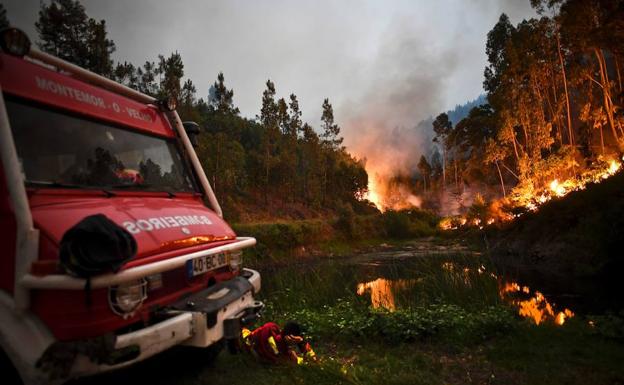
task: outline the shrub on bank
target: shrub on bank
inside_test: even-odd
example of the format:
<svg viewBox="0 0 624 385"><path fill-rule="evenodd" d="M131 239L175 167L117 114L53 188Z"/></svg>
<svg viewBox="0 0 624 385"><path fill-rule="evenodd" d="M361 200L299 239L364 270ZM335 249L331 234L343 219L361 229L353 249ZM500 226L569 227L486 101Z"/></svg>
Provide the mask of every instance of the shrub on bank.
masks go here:
<svg viewBox="0 0 624 385"><path fill-rule="evenodd" d="M232 227L239 236L252 236L256 238L258 242L258 247L263 250L279 250L284 251L293 249L297 247L326 241L332 238L332 227L324 221L320 220L304 220L297 221L270 223L242 224L236 224Z"/></svg>
<svg viewBox="0 0 624 385"><path fill-rule="evenodd" d="M415 237L430 236L435 234L438 218L434 215L425 211L417 210L407 210L395 211L389 210L383 214L383 223L387 236L392 238L401 239Z"/></svg>
<svg viewBox="0 0 624 385"><path fill-rule="evenodd" d="M253 253L260 257L269 255L273 252L287 253L301 247L315 246L332 241L352 242L361 240L387 238L402 239L435 235L438 218L433 214L419 210L388 211L382 214L368 215L356 215L351 205L344 205L339 208L337 218L328 220L322 219L291 221L285 222L236 224L232 226L237 234L243 236L254 236L259 243Z"/></svg>

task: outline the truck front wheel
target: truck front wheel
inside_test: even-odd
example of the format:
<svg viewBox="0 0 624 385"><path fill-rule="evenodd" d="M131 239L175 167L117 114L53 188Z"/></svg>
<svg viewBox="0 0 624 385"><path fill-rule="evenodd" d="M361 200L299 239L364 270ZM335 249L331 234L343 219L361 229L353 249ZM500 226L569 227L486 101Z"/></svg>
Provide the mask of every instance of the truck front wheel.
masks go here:
<svg viewBox="0 0 624 385"><path fill-rule="evenodd" d="M2 376L2 383L10 385L23 385L23 382L20 377L18 372L9 358L4 351L0 348L0 372Z"/></svg>

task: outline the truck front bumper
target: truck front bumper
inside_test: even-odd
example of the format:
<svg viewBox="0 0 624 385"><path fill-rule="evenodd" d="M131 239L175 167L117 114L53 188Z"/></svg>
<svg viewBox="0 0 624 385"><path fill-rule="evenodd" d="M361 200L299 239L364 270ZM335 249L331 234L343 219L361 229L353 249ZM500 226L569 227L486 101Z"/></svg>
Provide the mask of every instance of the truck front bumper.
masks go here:
<svg viewBox="0 0 624 385"><path fill-rule="evenodd" d="M182 299L173 305L168 311L171 317L163 321L142 329L117 336L111 356L115 355L122 358L114 363L97 363L91 358L84 355L78 355L71 370L70 378L81 377L125 367L143 360L177 345L200 347L207 347L225 338L233 338L238 330L232 330L232 325L240 325L242 320L256 319L263 307L262 303L254 300L253 295L259 291L261 286L260 274L256 270L244 269L240 276L230 281L219 283L207 289Z"/></svg>

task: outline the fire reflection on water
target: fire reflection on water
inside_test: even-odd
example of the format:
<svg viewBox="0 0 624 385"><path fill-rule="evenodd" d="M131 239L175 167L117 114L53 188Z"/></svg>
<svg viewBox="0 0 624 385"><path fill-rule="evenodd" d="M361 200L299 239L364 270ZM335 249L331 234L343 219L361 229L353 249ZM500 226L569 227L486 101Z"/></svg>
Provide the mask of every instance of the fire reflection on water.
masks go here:
<svg viewBox="0 0 624 385"><path fill-rule="evenodd" d="M574 316L573 312L565 307L562 311L556 311L553 304L551 304L541 292L537 291L532 292L527 286L521 286L514 282L500 282L500 296L518 308L518 313L522 316L533 320L536 325L547 321L551 321L558 325L564 324L565 320ZM525 298L517 298L519 292Z"/></svg>
<svg viewBox="0 0 624 385"><path fill-rule="evenodd" d="M390 311L396 310L395 293L396 290L405 289L414 280L405 280L401 279L395 280L390 280L382 278L375 279L377 280L361 283L359 283L357 287L357 295L363 295L367 292L370 292L371 303L374 308L384 308Z"/></svg>
<svg viewBox="0 0 624 385"><path fill-rule="evenodd" d="M488 273L489 277L498 280L499 288L499 294L502 299L516 308L520 316L531 320L537 325L547 322L551 322L557 325L563 325L566 320L575 315L568 307L558 311L540 291L533 291L527 286L522 286L517 283L503 280L493 273ZM395 295L399 290L403 290L416 283L415 279L400 279L394 280L382 278L378 278L372 281L364 282L357 284L357 295L363 295L370 293L371 305L375 308L383 308L394 312L397 307ZM470 285L468 274L471 270L467 268L459 269L453 263L445 262L442 267L450 273L460 273L465 279L466 284ZM479 275L486 273L485 268L481 265L477 270Z"/></svg>

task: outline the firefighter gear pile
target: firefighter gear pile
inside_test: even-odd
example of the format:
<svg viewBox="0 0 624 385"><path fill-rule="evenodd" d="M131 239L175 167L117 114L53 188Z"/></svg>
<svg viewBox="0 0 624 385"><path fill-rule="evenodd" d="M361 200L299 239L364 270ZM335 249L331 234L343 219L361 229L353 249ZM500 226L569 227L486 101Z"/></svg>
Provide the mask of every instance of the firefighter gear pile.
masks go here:
<svg viewBox="0 0 624 385"><path fill-rule="evenodd" d="M269 362L274 363L284 360L302 364L307 361L315 361L316 357L315 353L309 343L306 342L301 335L298 325L291 323L287 323L282 331L278 325L272 322L268 322L262 326L252 331L245 328L242 329L242 335L243 345L245 349L254 353L260 358Z"/></svg>

